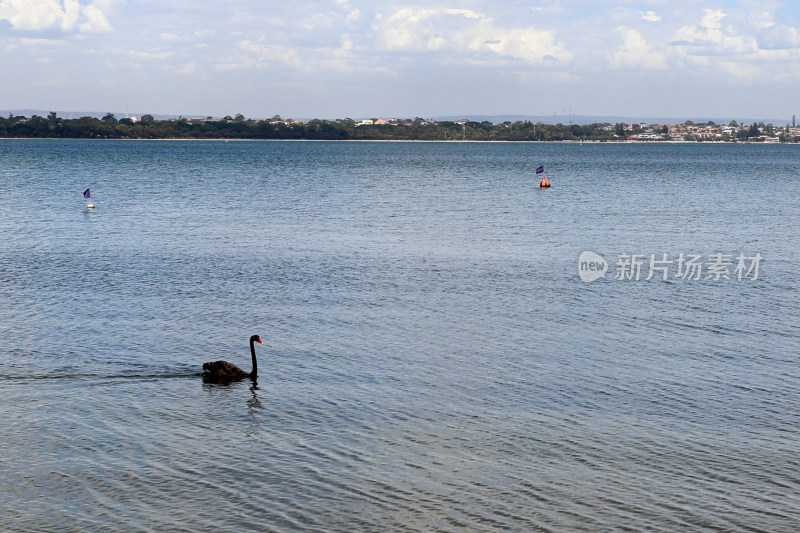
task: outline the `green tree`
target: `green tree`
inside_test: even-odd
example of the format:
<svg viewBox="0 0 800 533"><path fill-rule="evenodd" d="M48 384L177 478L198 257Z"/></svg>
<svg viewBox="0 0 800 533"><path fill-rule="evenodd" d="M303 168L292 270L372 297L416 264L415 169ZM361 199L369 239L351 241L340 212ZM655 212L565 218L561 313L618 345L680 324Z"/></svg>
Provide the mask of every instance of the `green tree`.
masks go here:
<svg viewBox="0 0 800 533"><path fill-rule="evenodd" d="M114 136L124 138L130 137L131 131L131 125L134 123L129 119L123 119L114 127Z"/></svg>

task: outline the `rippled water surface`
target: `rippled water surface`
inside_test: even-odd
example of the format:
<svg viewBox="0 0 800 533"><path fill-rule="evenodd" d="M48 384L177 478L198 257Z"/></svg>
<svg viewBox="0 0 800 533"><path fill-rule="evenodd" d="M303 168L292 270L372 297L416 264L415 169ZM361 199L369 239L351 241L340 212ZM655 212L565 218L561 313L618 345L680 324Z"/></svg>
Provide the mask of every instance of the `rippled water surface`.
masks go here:
<svg viewBox="0 0 800 533"><path fill-rule="evenodd" d="M649 530L796 531L800 526L800 295L798 246L800 152L796 146L205 142L5 141L0 141L0 440L0 528L16 531L544 531ZM700 254L706 262L715 253L731 254L729 279L681 279L674 270L646 281L651 255ZM260 333L258 380L215 386L197 376L204 361L226 359L249 370L248 337ZM596 252L608 261L607 276L589 284L580 280L577 260L583 250ZM640 279L615 279L624 253L644 256ZM734 271L737 256L762 256L758 274L738 280ZM554 187L540 191L532 170L543 163ZM81 193L90 186L97 209L88 211Z"/></svg>

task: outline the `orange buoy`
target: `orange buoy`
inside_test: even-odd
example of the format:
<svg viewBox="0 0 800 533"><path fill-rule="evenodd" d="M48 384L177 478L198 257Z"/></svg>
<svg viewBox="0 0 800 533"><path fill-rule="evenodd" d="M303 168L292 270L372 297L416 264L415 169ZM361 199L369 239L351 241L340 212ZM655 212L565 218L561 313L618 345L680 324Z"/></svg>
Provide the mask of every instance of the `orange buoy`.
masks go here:
<svg viewBox="0 0 800 533"><path fill-rule="evenodd" d="M540 182L540 188L548 188L551 186L549 180L545 177L544 176Z"/></svg>

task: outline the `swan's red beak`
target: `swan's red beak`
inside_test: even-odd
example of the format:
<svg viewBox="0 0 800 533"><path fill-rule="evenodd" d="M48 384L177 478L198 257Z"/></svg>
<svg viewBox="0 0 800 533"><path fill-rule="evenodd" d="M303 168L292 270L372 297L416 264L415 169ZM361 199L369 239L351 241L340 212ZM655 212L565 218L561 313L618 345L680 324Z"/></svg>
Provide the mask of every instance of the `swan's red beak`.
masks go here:
<svg viewBox="0 0 800 533"><path fill-rule="evenodd" d="M263 344L262 339L261 341L260 337L259 337L256 339L258 343Z"/></svg>

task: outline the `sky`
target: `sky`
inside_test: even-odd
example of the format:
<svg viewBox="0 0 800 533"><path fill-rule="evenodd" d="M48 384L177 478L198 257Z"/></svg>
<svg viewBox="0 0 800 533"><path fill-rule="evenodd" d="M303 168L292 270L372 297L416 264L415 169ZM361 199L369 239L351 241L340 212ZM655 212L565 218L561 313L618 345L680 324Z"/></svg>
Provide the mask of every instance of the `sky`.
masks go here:
<svg viewBox="0 0 800 533"><path fill-rule="evenodd" d="M787 118L800 113L800 5L798 0L460 0L456 1L302 0L0 0L0 109L38 109L142 114L222 117L240 113L249 118L405 118L462 115L533 115L572 114L593 116Z"/></svg>

